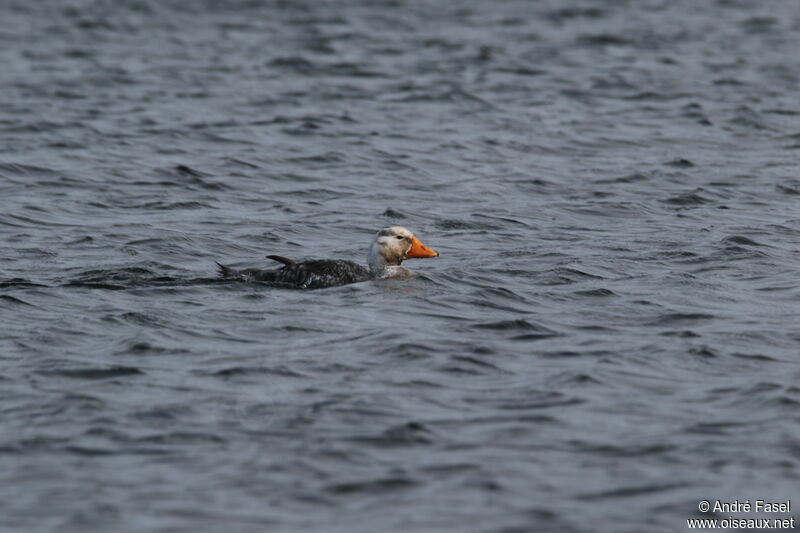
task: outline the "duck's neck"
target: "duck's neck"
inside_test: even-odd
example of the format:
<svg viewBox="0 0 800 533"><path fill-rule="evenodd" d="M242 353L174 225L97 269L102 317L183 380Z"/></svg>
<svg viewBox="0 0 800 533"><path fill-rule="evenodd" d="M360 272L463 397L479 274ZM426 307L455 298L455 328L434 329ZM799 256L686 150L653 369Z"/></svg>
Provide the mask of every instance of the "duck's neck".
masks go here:
<svg viewBox="0 0 800 533"><path fill-rule="evenodd" d="M369 249L367 260L370 272L375 278L381 278L396 277L400 275L404 275L408 270L400 266L402 259L398 257L387 258L381 253L378 245L374 244Z"/></svg>

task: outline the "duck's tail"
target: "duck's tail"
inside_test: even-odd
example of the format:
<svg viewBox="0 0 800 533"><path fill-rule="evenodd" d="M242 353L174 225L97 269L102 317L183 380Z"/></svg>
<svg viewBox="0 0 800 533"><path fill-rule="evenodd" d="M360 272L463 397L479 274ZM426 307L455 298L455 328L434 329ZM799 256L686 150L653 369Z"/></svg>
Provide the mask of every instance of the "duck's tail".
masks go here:
<svg viewBox="0 0 800 533"><path fill-rule="evenodd" d="M221 264L216 261L218 278L223 279L243 281L249 282L252 281L269 282L280 281L279 276L279 270L270 270L253 268L249 268L238 270Z"/></svg>
<svg viewBox="0 0 800 533"><path fill-rule="evenodd" d="M217 262L215 262L217 266L217 273L218 277L223 278L228 278L239 277L239 272L232 268L221 264Z"/></svg>

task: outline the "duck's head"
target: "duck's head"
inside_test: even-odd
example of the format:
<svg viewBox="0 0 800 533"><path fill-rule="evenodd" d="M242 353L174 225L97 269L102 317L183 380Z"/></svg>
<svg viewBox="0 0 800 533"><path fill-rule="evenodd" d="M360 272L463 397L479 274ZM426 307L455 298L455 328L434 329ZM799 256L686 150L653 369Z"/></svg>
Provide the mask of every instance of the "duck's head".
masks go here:
<svg viewBox="0 0 800 533"><path fill-rule="evenodd" d="M383 275L389 267L399 266L403 260L411 258L424 258L437 257L439 253L427 247L409 230L399 225L382 229L377 233L368 253L368 262L371 272L375 275Z"/></svg>

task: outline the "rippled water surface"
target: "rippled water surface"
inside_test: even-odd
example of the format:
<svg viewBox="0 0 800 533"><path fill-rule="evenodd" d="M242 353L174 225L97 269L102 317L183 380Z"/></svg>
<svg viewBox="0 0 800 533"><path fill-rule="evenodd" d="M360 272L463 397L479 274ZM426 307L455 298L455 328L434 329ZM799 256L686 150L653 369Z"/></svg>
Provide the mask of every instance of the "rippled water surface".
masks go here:
<svg viewBox="0 0 800 533"><path fill-rule="evenodd" d="M372 532L683 531L702 498L800 500L800 165L800 5L795 0L454 2L403 0L301 1L7 0L0 2L0 247L0 526L10 531L281 531ZM421 276L306 292L214 280L214 260L241 266L267 265L264 254L362 260L376 229L406 225L442 256L408 263Z"/></svg>

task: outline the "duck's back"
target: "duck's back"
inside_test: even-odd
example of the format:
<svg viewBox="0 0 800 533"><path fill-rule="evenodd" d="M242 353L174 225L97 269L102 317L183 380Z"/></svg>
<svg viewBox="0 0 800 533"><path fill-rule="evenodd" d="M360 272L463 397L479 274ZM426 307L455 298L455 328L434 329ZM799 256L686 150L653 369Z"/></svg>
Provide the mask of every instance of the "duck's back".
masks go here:
<svg viewBox="0 0 800 533"><path fill-rule="evenodd" d="M368 269L352 261L340 260L308 260L289 264L278 270L279 282L310 289L328 287L366 281L372 278Z"/></svg>
<svg viewBox="0 0 800 533"><path fill-rule="evenodd" d="M255 281L272 282L305 289L312 289L329 287L365 281L372 278L368 269L363 266L351 261L341 260L310 260L298 262L292 262L286 259L285 266L279 269L252 269L236 270L220 265L220 275L224 277L237 277Z"/></svg>

